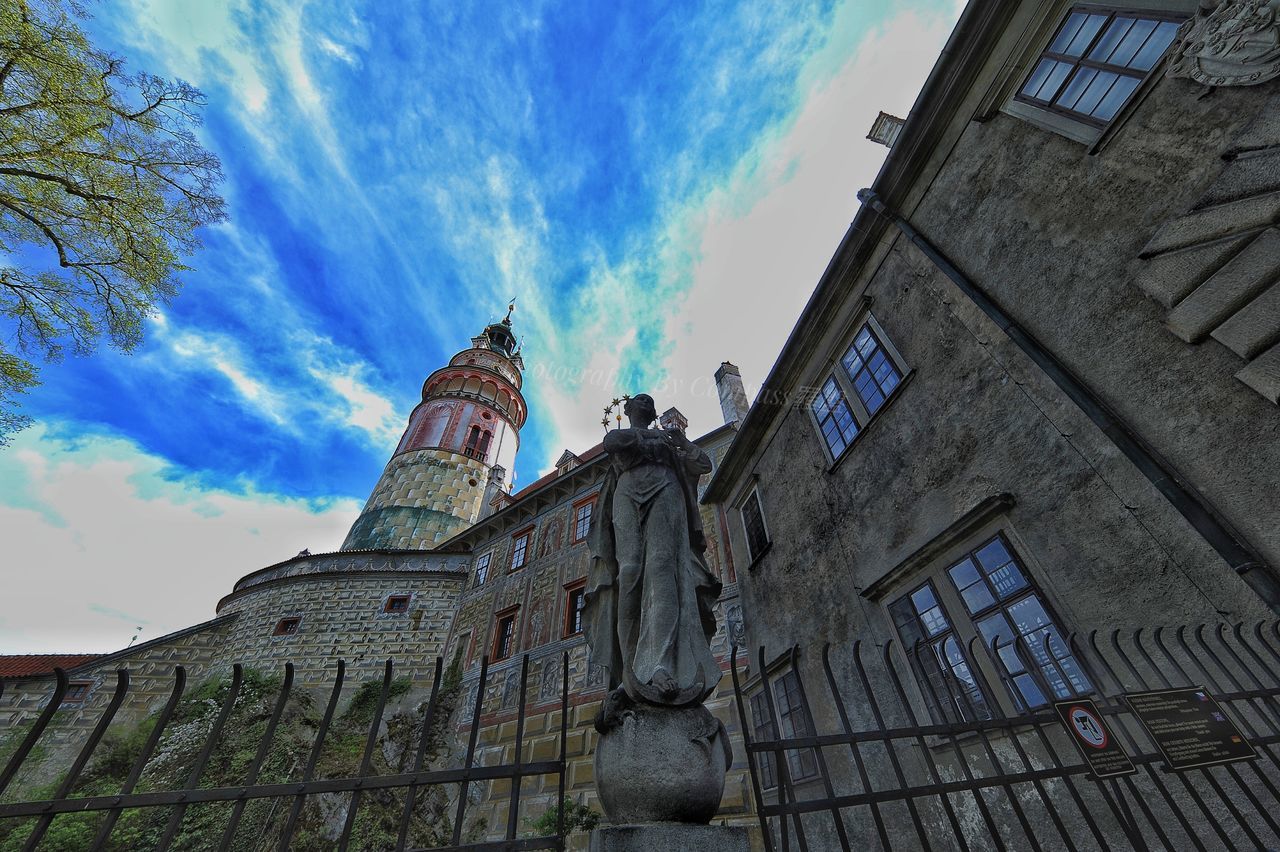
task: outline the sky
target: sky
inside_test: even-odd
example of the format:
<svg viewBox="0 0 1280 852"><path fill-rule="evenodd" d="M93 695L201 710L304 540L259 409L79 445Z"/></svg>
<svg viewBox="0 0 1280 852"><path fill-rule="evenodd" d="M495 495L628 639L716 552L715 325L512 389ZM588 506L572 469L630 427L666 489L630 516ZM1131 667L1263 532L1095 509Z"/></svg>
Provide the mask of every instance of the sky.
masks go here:
<svg viewBox="0 0 1280 852"><path fill-rule="evenodd" d="M549 469L565 447L581 452L600 440L600 410L614 396L645 391L685 413L695 436L722 424L712 373L725 359L739 365L751 397L768 371L888 150L864 138L879 110L905 116L963 6L958 0L590 3L583 0L488 3L331 0L114 0L92 6L87 28L95 42L128 58L129 68L187 80L208 96L200 139L222 159L229 219L204 230L180 295L149 320L144 343L128 356L109 350L47 366L22 408L35 422L0 452L0 653L107 652L206 620L239 576L298 553L337 550L393 450L425 379L516 299L515 331L523 340L529 410L514 475L517 489Z"/></svg>

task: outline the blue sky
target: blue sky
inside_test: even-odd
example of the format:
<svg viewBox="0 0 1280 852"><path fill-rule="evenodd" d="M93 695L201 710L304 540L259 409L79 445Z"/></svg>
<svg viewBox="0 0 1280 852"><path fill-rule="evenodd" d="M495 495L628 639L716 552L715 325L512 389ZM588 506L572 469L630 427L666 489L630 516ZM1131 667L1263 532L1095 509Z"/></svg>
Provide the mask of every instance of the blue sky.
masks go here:
<svg viewBox="0 0 1280 852"><path fill-rule="evenodd" d="M97 6L87 28L137 69L188 79L209 96L202 136L224 163L230 221L207 229L180 296L149 323L146 342L129 357L108 350L47 367L23 407L37 422L0 453L0 534L12 559L0 608L0 652L106 650L122 646L140 625L143 639L204 619L238 576L299 551L336 549L396 442L424 378L517 297L516 330L524 338L530 420L523 431L515 485L535 480L567 446L581 451L599 439L599 408L617 393L645 390L686 412L696 433L721 423L711 375L723 359L739 363L750 392L762 380L886 152L863 138L879 108L905 115L960 10L955 0L752 3L491 3L118 0Z"/></svg>

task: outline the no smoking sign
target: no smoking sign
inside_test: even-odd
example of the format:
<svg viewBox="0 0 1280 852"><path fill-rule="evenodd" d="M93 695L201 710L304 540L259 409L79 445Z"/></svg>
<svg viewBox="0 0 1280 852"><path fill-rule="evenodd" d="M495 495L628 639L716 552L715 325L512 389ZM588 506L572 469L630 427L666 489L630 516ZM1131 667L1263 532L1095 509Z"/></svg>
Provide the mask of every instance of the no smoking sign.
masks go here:
<svg viewBox="0 0 1280 852"><path fill-rule="evenodd" d="M1134 773L1136 769L1128 755L1110 731L1104 717L1092 699L1081 698L1054 704L1055 710L1085 762L1089 765L1093 776L1098 779L1114 777Z"/></svg>

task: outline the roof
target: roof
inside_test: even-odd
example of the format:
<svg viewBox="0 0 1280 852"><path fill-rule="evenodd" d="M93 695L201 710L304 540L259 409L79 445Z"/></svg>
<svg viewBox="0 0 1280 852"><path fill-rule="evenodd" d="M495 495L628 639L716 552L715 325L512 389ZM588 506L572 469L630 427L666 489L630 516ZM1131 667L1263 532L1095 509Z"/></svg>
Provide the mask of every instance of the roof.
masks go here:
<svg viewBox="0 0 1280 852"><path fill-rule="evenodd" d="M526 486L511 496L513 501L519 501L539 488L556 479L564 473L559 468L555 469ZM580 463L585 463L604 453L602 442L576 457Z"/></svg>
<svg viewBox="0 0 1280 852"><path fill-rule="evenodd" d="M29 655L0 655L0 677L9 678L30 676L51 673L55 668L70 669L98 658L102 654L33 654Z"/></svg>

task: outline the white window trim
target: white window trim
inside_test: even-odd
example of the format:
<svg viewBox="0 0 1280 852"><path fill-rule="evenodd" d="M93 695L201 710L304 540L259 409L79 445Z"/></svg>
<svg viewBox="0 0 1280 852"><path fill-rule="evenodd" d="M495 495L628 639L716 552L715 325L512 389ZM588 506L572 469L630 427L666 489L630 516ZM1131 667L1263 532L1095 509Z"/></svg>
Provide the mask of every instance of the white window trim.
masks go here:
<svg viewBox="0 0 1280 852"><path fill-rule="evenodd" d="M476 578L475 587L485 586L490 578L493 566L493 559L495 552L495 548L490 548L489 550L477 556L473 574ZM480 561L487 557L488 560L484 567L486 572L484 581L479 580Z"/></svg>
<svg viewBox="0 0 1280 852"><path fill-rule="evenodd" d="M834 463L849 453L870 423L885 410L896 396L912 371L886 332L873 315L868 312L852 325L852 333L843 336L841 345L818 376L813 386L819 389L833 376L852 413L858 432L838 456L833 453L822 432L821 425L811 403L805 406L810 421L816 433L820 444L830 463ZM901 376L898 387L889 395L875 414L869 413L856 390L853 380L841 360L862 329L870 326L878 342L886 353Z"/></svg>
<svg viewBox="0 0 1280 852"><path fill-rule="evenodd" d="M1109 123L1101 128L1015 98L1073 7L1080 5L1095 5L1101 10L1136 12L1149 11L1195 14L1198 0L1127 0L1115 5L1083 3L1079 0L1057 0L1051 12L1046 13L1039 32L1027 42L1020 61L1003 86L1000 111L1008 115L1089 147L1089 153L1096 153L1128 119L1162 77L1166 61L1163 57L1148 73Z"/></svg>

